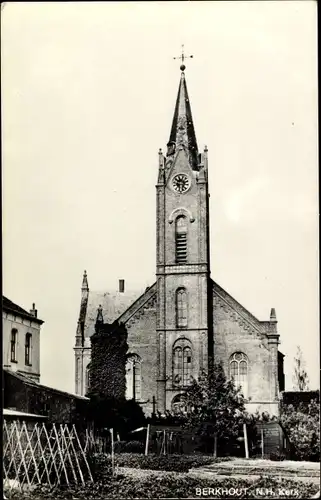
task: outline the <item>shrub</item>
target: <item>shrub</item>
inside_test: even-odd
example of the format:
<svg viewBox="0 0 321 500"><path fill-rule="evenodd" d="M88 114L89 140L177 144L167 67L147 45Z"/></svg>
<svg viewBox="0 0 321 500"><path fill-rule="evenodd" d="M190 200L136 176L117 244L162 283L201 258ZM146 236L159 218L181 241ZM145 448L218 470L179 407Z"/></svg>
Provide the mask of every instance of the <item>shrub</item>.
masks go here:
<svg viewBox="0 0 321 500"><path fill-rule="evenodd" d="M191 468L200 467L211 463L223 461L225 459L214 459L210 456L196 455L146 455L148 456L132 453L119 453L115 458L115 465L122 467L175 472L187 472ZM111 473L111 455L96 455L93 467L95 472L95 477L101 478L107 476Z"/></svg>
<svg viewBox="0 0 321 500"><path fill-rule="evenodd" d="M145 425L146 421L142 408L135 400L127 400L123 398L115 398L107 397L102 394L95 394L93 393L89 395L90 399L88 405L86 417L89 422L93 422L96 430L97 430L99 435L104 435L109 436L109 431L105 430L113 427L115 438L117 433L126 438L132 430Z"/></svg>
<svg viewBox="0 0 321 500"><path fill-rule="evenodd" d="M145 448L145 444L143 442L139 441L117 441L116 440L114 449L115 453L143 453Z"/></svg>
<svg viewBox="0 0 321 500"><path fill-rule="evenodd" d="M292 404L282 408L281 422L286 432L291 445L293 458L299 460L305 460L318 461L320 458L320 408L316 401L314 400L307 405L301 404L296 409Z"/></svg>
<svg viewBox="0 0 321 500"><path fill-rule="evenodd" d="M96 500L122 498L130 499L141 498L152 499L163 498L174 499L195 497L196 488L213 488L213 479L202 479L186 476L167 473L157 477L155 481L151 481L149 477L139 477L135 478L118 476L93 484L62 487L57 488L53 491L48 487L39 487L28 494L28 498L35 500L55 499L60 500L90 498ZM230 477L215 480L215 488L234 489L248 488L245 498L259 498L256 493L257 488L277 490L281 487L289 491L293 490L293 494L287 494L285 498L311 498L318 490L320 486L310 483L302 483L292 480L279 480L275 478L261 478L253 483L253 481ZM25 492L7 492L7 499L25 500ZM216 496L210 498L227 498L219 492Z"/></svg>
<svg viewBox="0 0 321 500"><path fill-rule="evenodd" d="M286 459L286 455L283 453L279 451L274 452L270 453L268 458L273 461L282 461Z"/></svg>

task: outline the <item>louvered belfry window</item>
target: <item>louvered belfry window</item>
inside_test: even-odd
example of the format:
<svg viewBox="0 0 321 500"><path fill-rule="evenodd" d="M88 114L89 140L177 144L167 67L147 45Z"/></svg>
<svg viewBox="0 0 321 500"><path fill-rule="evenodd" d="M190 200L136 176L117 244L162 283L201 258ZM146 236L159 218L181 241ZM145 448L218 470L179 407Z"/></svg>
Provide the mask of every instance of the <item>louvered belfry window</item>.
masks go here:
<svg viewBox="0 0 321 500"><path fill-rule="evenodd" d="M182 216L177 217L176 222L175 233L176 259L176 263L182 264L187 262L187 230L186 217L182 215Z"/></svg>

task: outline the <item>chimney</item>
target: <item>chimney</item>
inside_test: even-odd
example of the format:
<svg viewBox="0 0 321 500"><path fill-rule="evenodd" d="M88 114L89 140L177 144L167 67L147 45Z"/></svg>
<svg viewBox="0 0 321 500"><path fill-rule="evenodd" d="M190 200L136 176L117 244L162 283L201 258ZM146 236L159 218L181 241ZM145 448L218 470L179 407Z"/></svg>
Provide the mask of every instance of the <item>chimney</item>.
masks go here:
<svg viewBox="0 0 321 500"><path fill-rule="evenodd" d="M120 293L124 293L125 287L125 283L124 279L119 279L119 291Z"/></svg>
<svg viewBox="0 0 321 500"><path fill-rule="evenodd" d="M270 319L270 321L272 321L276 322L276 313L275 308L271 308Z"/></svg>
<svg viewBox="0 0 321 500"><path fill-rule="evenodd" d="M35 303L32 304L32 309L30 310L30 314L36 318L37 318L37 310L35 308Z"/></svg>

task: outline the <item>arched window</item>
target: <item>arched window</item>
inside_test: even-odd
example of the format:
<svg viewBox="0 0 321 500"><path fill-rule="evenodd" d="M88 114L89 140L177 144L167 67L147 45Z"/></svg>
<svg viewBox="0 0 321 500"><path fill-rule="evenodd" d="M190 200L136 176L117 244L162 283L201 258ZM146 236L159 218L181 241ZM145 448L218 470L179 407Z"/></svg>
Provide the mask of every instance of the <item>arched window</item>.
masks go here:
<svg viewBox="0 0 321 500"><path fill-rule="evenodd" d="M178 288L176 292L176 326L179 328L183 327L187 327L187 293L185 289L186 288Z"/></svg>
<svg viewBox="0 0 321 500"><path fill-rule="evenodd" d="M237 352L232 355L230 359L230 376L232 380L233 378L234 383L237 388L241 388L244 398L248 398L248 359L246 355L241 352Z"/></svg>
<svg viewBox="0 0 321 500"><path fill-rule="evenodd" d="M32 343L32 335L31 333L27 333L25 337L25 365L30 366L32 365L31 355Z"/></svg>
<svg viewBox="0 0 321 500"><path fill-rule="evenodd" d="M127 360L126 367L126 399L133 399L138 401L141 400L141 359L139 355L135 354L130 354Z"/></svg>
<svg viewBox="0 0 321 500"><path fill-rule="evenodd" d="M175 225L175 245L176 259L176 263L182 264L187 262L187 228L186 217L183 215L181 215L176 218Z"/></svg>
<svg viewBox="0 0 321 500"><path fill-rule="evenodd" d="M11 351L10 349L11 355L11 362L17 362L17 349L18 333L17 329L12 329L11 334L11 343L10 341L11 347Z"/></svg>
<svg viewBox="0 0 321 500"><path fill-rule="evenodd" d="M175 343L173 350L173 386L187 386L191 384L192 380L192 352L190 342L186 339L181 339Z"/></svg>

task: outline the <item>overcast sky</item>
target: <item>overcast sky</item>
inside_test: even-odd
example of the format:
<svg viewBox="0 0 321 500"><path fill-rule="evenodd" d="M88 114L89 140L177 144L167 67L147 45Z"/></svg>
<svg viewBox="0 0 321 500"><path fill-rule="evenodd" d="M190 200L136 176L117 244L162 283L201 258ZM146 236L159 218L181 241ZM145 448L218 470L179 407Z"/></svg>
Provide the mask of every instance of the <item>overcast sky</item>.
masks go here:
<svg viewBox="0 0 321 500"><path fill-rule="evenodd" d="M155 281L155 185L157 180L158 148L166 149L180 76L179 63L172 57L180 55L181 43L194 58L187 62L186 77L199 149L209 148L210 212L212 278L261 320L268 320L271 307L276 307L281 344L280 349L285 355L286 389L292 389L293 358L298 344L302 349L313 389L319 385L318 234L317 57L317 4L313 1L219 2L7 3L2 8L3 237L3 294L28 310L34 301L44 323L41 333L41 382L65 390L74 391L74 340L79 311L82 274L86 268L91 290L117 289L119 278L125 278L127 289L142 289Z"/></svg>

